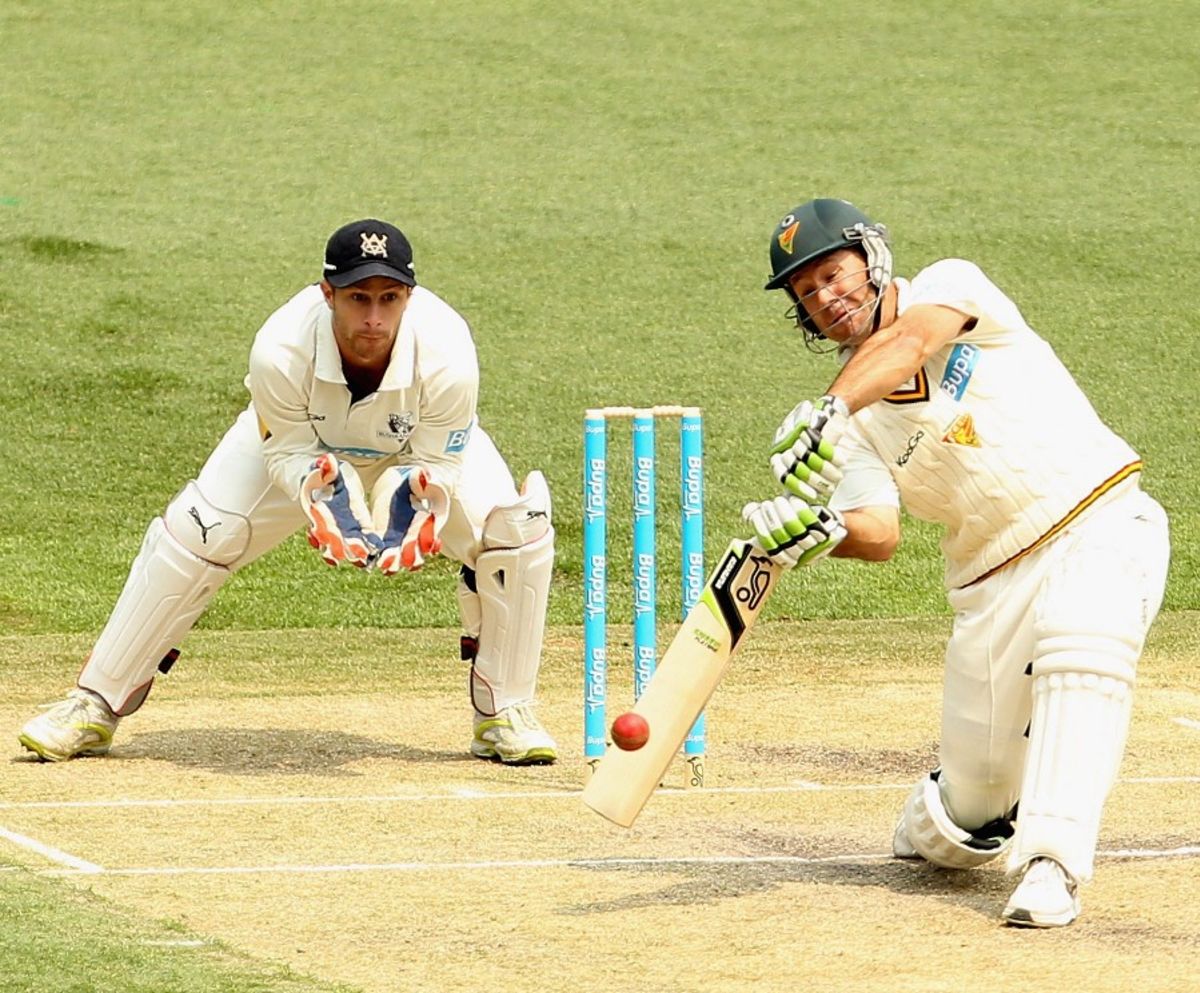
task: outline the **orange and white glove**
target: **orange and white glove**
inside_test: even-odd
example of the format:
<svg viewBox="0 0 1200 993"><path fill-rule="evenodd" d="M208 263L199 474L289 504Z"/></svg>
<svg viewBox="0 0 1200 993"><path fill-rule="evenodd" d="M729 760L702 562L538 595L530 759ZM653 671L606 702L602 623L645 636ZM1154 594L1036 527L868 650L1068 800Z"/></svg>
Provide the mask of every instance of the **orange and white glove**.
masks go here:
<svg viewBox="0 0 1200 993"><path fill-rule="evenodd" d="M373 526L381 538L381 548L376 559L379 570L386 575L393 575L401 569L417 572L428 558L441 550L440 535L448 516L450 504L449 492L442 486L432 481L429 471L420 465L388 468L376 483L372 493Z"/></svg>
<svg viewBox="0 0 1200 993"><path fill-rule="evenodd" d="M381 540L372 528L360 480L353 467L326 453L319 456L313 463L300 488L300 503L309 523L307 537L310 545L318 550L328 565L335 566L344 561L361 568L369 566L380 548Z"/></svg>

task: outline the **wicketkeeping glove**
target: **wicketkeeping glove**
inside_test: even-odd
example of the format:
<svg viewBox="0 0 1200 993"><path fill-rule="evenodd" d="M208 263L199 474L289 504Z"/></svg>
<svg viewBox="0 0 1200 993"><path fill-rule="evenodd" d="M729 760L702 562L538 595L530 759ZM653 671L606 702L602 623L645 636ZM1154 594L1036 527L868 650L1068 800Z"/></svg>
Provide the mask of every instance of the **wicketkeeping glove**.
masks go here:
<svg viewBox="0 0 1200 993"><path fill-rule="evenodd" d="M849 410L843 400L827 394L816 401L803 401L789 413L776 432L770 460L772 471L785 488L805 501L827 499L843 476L836 446L849 422Z"/></svg>
<svg viewBox="0 0 1200 993"><path fill-rule="evenodd" d="M788 569L813 563L829 554L847 535L841 514L823 505L813 506L790 494L759 502L749 503L743 509L742 516L755 530L757 540L765 552Z"/></svg>
<svg viewBox="0 0 1200 993"><path fill-rule="evenodd" d="M318 550L326 562L333 567L344 561L363 568L370 564L380 545L379 536L372 530L360 480L353 467L346 463L339 463L331 454L322 454L315 460L301 485L300 503L310 523L307 535L310 545Z"/></svg>
<svg viewBox="0 0 1200 993"><path fill-rule="evenodd" d="M372 497L374 527L382 536L382 547L377 562L378 569L386 575L393 575L402 568L409 571L419 570L427 557L438 553L441 548L440 534L446 522L450 504L449 494L445 488L431 481L428 471L422 467L405 466L388 468L374 486Z"/></svg>

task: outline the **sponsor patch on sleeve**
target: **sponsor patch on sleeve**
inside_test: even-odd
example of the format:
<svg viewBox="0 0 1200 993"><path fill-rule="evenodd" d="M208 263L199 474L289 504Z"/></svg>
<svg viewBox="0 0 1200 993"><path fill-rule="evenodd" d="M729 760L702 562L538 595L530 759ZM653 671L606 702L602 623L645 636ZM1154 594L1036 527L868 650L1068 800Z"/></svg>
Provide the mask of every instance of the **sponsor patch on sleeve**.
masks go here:
<svg viewBox="0 0 1200 993"><path fill-rule="evenodd" d="M939 387L954 400L961 400L965 394L981 350L976 346L966 342L959 342L952 350Z"/></svg>
<svg viewBox="0 0 1200 993"><path fill-rule="evenodd" d="M469 426L465 428L451 431L448 437L444 451L447 454L461 453L465 448L469 439L471 427Z"/></svg>

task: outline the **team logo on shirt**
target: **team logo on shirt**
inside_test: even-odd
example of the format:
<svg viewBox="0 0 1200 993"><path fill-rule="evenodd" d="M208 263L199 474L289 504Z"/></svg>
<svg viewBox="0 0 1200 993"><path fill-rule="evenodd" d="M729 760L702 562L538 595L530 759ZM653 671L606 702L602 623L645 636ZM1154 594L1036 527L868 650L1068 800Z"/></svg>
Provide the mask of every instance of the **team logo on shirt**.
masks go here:
<svg viewBox="0 0 1200 993"><path fill-rule="evenodd" d="M949 426L942 440L949 443L973 447L982 447L973 422L973 416L969 413L962 413Z"/></svg>
<svg viewBox="0 0 1200 993"><path fill-rule="evenodd" d="M361 235L361 253L365 256L376 256L387 258L387 234L368 234L364 232Z"/></svg>
<svg viewBox="0 0 1200 993"><path fill-rule="evenodd" d="M387 431L378 431L378 436L391 438L400 444L404 444L408 439L414 429L414 414L410 411L389 413L387 420Z"/></svg>

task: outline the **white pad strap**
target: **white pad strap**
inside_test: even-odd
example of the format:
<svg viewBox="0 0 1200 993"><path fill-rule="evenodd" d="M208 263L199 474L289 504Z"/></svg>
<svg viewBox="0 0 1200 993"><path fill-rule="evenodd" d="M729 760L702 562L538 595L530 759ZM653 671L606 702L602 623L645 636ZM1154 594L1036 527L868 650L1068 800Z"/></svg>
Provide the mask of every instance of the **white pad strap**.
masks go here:
<svg viewBox="0 0 1200 993"><path fill-rule="evenodd" d="M476 712L490 717L508 706L533 699L540 662L554 554L554 531L550 522L551 504L543 474L533 471L524 482L521 499L509 506L494 508L483 528L484 551L478 555L475 568L475 595L461 582L459 588L460 609L468 635L477 634L478 644L470 680L472 699Z"/></svg>
<svg viewBox="0 0 1200 993"><path fill-rule="evenodd" d="M1130 719L1136 655L1122 659L1092 655L1085 658L1067 651L1060 657L1050 656L1035 663L1030 737L1018 813L1017 835L1007 866L1010 873L1018 872L1036 856L1053 856L1078 882L1091 879L1102 808L1119 769Z"/></svg>
<svg viewBox="0 0 1200 993"><path fill-rule="evenodd" d="M152 520L123 590L78 679L79 686L99 694L119 717L135 712L145 700L160 665L168 669L177 654L179 644L245 552L249 539L249 524L243 516L218 510L204 499L193 481L169 505L163 517Z"/></svg>
<svg viewBox="0 0 1200 993"><path fill-rule="evenodd" d="M931 775L918 782L907 801L904 810L904 829L909 842L916 853L931 863L945 868L962 869L977 867L995 858L1003 852L1011 840L1013 828L1005 822L993 822L976 832L969 832L958 826L946 811L936 779Z"/></svg>

